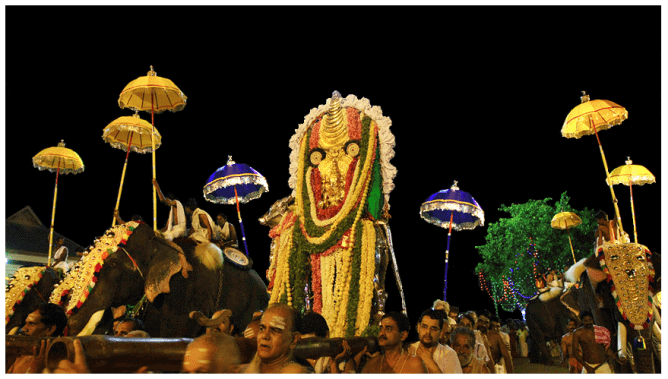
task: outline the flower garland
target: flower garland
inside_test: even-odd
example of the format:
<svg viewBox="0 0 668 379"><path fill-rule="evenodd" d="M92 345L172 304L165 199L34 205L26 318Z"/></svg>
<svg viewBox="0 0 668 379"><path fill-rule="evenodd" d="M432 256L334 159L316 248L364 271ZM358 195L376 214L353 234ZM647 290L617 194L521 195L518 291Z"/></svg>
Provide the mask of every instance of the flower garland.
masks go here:
<svg viewBox="0 0 668 379"><path fill-rule="evenodd" d="M321 256L320 260L321 280L322 306L322 310L321 315L325 318L329 325L334 325L335 321L334 318L336 314L333 313L335 304L334 298L335 276L337 254L332 254L325 256Z"/></svg>
<svg viewBox="0 0 668 379"><path fill-rule="evenodd" d="M644 246L640 245L646 255L648 271L647 280L648 278L648 297L647 308L648 306L647 316L642 324L640 325L635 324L628 319L626 308L622 304L620 297L617 292L615 283L611 274L606 264L605 257L604 248L603 246L599 247L596 253L601 267L604 272L607 276L607 282L611 284L611 292L619 311L624 319L629 321L630 327L639 331L649 327L653 316L652 306L653 302L652 293L650 283L654 281L655 272L652 261L652 253Z"/></svg>
<svg viewBox="0 0 668 379"><path fill-rule="evenodd" d="M321 262L321 258L323 254L312 254L310 258L312 277L312 284L314 297L313 304L313 311L320 314L322 313L322 293Z"/></svg>
<svg viewBox="0 0 668 379"><path fill-rule="evenodd" d="M321 185L322 181L320 172L318 168L316 168L307 172L307 181L310 182L312 190L309 190L309 197L313 194L314 198L310 199L312 211L312 219L320 221L330 220L334 216L338 215L344 203L339 204L325 209L315 206L315 204L318 204L322 198L321 189ZM344 190L344 198L347 198L353 179L357 171L356 170L358 159L355 158L350 164L347 172ZM315 217L313 217L313 211L315 211Z"/></svg>
<svg viewBox="0 0 668 379"><path fill-rule="evenodd" d="M15 313L16 306L20 305L25 297L30 291L42 278L47 268L39 266L35 266L33 267L22 267L17 270L13 277L9 282L6 289L5 302L6 326Z"/></svg>
<svg viewBox="0 0 668 379"><path fill-rule="evenodd" d="M106 259L117 251L119 247L125 246L128 239L139 223L130 221L125 224L115 226L105 232L105 235L98 240L95 247L87 256L85 265L75 273L71 273L69 277L74 282L72 287L69 286L63 290L60 286L55 289L50 302L62 303L62 299L71 292L72 296L66 307L66 314L70 316L77 313L92 291L99 277L101 269Z"/></svg>
<svg viewBox="0 0 668 379"><path fill-rule="evenodd" d="M274 279L273 288L270 299L270 303L274 303L281 302L281 298L285 293L285 286L284 281L289 278L286 268L289 267L288 264L292 242L292 231L288 228L285 233L281 234L276 253L278 254L277 259L276 275ZM286 296L286 303L287 301L287 294Z"/></svg>
<svg viewBox="0 0 668 379"><path fill-rule="evenodd" d="M375 228L372 221L363 221L363 226L364 230L363 234L362 251L362 261L359 279L360 296L357 319L355 323L355 334L357 334L365 329L368 325L370 318L373 294L373 281L375 273L375 253L376 237Z"/></svg>

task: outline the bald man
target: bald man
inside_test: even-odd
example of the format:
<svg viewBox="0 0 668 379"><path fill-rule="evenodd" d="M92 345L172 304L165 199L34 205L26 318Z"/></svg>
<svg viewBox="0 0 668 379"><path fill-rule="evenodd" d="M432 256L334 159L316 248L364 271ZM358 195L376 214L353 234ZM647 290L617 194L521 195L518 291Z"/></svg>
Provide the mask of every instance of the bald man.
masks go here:
<svg viewBox="0 0 668 379"><path fill-rule="evenodd" d="M212 335L204 335L195 339L188 345L184 356L183 365L183 372L188 373L233 373L235 368L240 362L240 354L238 346L232 337L228 335L219 333Z"/></svg>

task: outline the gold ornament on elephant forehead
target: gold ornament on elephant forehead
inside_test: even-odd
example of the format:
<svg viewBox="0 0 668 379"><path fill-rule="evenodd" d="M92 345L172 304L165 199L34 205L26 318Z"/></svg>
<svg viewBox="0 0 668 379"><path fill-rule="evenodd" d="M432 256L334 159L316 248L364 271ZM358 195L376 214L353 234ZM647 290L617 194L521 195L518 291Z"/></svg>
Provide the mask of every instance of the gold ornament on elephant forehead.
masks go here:
<svg viewBox="0 0 668 379"><path fill-rule="evenodd" d="M646 256L646 249L643 245L635 244L616 244L603 246L604 262L605 266L614 283L618 306L623 315L627 317L630 322L638 327L643 325L651 314L649 306L646 304L649 294L649 278L651 274Z"/></svg>

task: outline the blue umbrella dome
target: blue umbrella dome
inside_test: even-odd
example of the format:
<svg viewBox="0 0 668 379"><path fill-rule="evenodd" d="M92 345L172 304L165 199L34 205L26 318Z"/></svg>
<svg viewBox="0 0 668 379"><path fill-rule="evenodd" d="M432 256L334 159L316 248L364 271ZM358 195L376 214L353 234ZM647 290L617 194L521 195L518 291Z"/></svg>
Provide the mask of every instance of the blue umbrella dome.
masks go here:
<svg viewBox="0 0 668 379"><path fill-rule="evenodd" d="M205 199L213 203L222 204L236 204L235 195L235 186L237 192L239 203L246 203L252 200L259 198L264 192L268 192L268 185L265 177L249 166L245 164L238 164L232 160L230 156L226 165L219 168L209 177L203 190Z"/></svg>
<svg viewBox="0 0 668 379"><path fill-rule="evenodd" d="M455 183L450 189L442 190L431 195L420 207L420 216L428 222L443 228L449 228L450 218L452 214L453 221L452 228L457 231L473 229L478 226L484 226L484 212L477 202L471 195L466 192L459 190Z"/></svg>

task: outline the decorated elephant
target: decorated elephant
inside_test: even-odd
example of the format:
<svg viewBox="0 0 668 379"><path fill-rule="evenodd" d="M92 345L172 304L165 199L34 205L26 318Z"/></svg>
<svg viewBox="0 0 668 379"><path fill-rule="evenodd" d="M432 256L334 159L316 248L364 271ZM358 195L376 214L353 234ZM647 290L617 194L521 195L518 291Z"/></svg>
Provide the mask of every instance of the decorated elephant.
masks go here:
<svg viewBox="0 0 668 379"><path fill-rule="evenodd" d="M597 248L595 254L588 258L580 261L576 266L582 266L581 275L572 280L579 280L579 288L570 291L577 300L577 305L565 297L561 300L578 313L586 308L593 313L595 324L607 327L612 335L614 351L618 351L618 355L630 358L624 367L617 367L617 371L624 372L631 371L645 373L660 371L660 342L661 338L660 327L660 303L657 304L657 296L660 292L660 255L651 253L647 247L634 243L607 243Z"/></svg>
<svg viewBox="0 0 668 379"><path fill-rule="evenodd" d="M15 334L19 328L23 326L28 315L34 311L41 304L47 302L55 284L57 283L58 277L54 269L44 266L33 266L31 267L21 267L16 271L6 287L5 302L5 312L6 334Z"/></svg>
<svg viewBox="0 0 668 379"><path fill-rule="evenodd" d="M329 324L331 337L359 336L373 318L383 311L386 295L384 285L386 268L391 256L404 308L403 293L393 253L391 234L388 223L389 196L397 170L388 162L393 157L394 137L389 129L391 122L377 106L371 107L368 100L350 95L344 99L337 91L325 105L312 109L291 139L290 172L289 186L293 189L294 205L284 204L285 212L269 235L274 239L267 278L270 282L271 302L286 303L303 311L309 309L322 314Z"/></svg>
<svg viewBox="0 0 668 379"><path fill-rule="evenodd" d="M538 298L529 301L526 308L526 323L530 333L532 341L529 354L530 362L551 365L553 364L550 352L547 346L547 341L552 341L559 347L562 336L568 332L567 327L568 319L575 316L569 309L560 302L558 297L554 297L545 302Z"/></svg>
<svg viewBox="0 0 668 379"><path fill-rule="evenodd" d="M209 316L221 308L231 309L238 325L242 327L250 321L253 312L266 307L268 298L264 282L251 267L252 263L242 254L229 247L223 252L213 244L197 244L189 239L178 239L173 243L162 238L144 223L130 222L115 226L96 242L95 246L84 259L81 269L74 272L52 293L51 302L62 304L68 316L69 335L90 334L102 318L105 310L126 305L145 323L148 333L153 337L195 337L203 331L202 326L188 317L191 311L199 311Z"/></svg>

